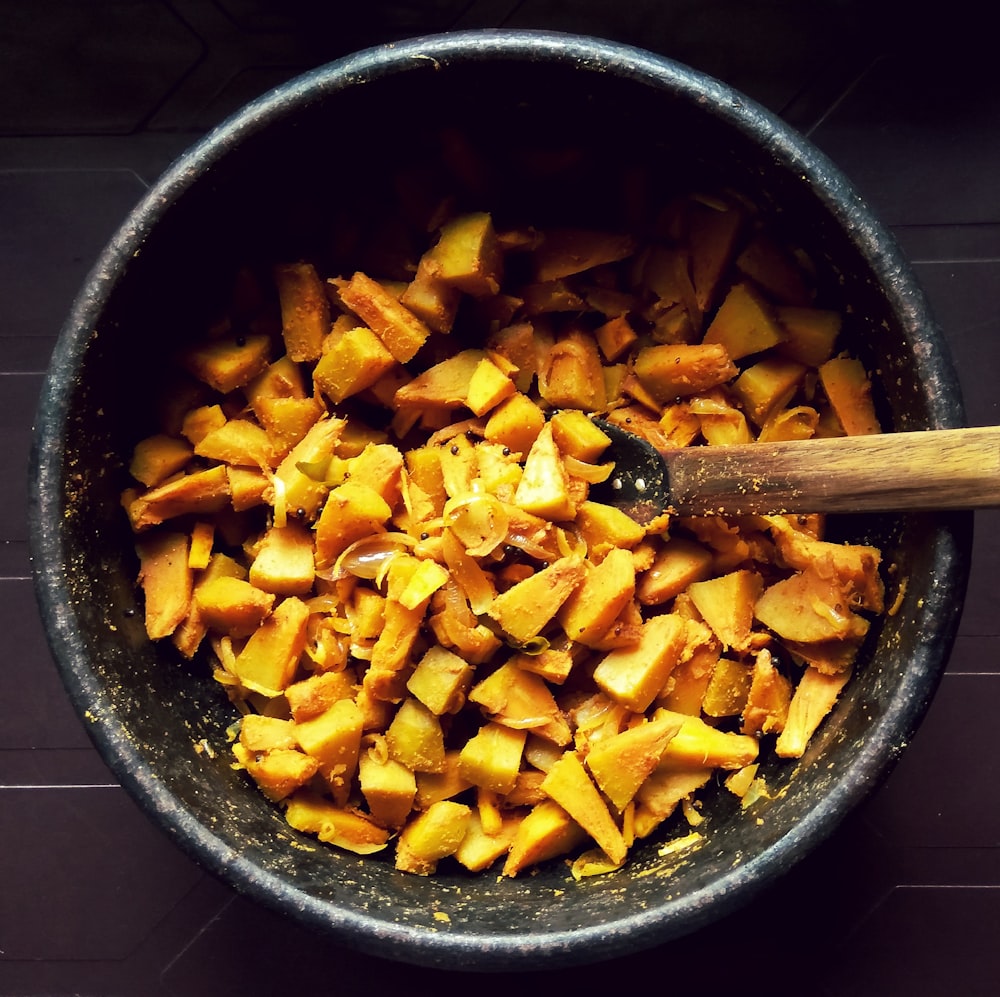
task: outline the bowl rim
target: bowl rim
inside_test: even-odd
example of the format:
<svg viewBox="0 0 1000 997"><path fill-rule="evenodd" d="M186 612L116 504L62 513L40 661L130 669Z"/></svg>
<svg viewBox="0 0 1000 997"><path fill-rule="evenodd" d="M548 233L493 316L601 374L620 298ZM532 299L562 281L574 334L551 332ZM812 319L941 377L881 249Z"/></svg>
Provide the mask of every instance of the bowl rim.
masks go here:
<svg viewBox="0 0 1000 997"><path fill-rule="evenodd" d="M916 653L885 714L855 758L834 781L828 794L792 831L706 887L648 910L627 912L613 922L566 931L478 934L439 932L347 911L313 896L255 865L188 813L144 761L135 745L117 729L106 693L89 664L70 611L59 522L63 458L62 435L68 412L67 384L89 344L95 322L114 287L122 264L137 253L167 207L239 143L300 107L331 98L334 93L393 75L483 60L553 61L574 68L606 72L695 101L731 126L765 144L777 161L811 181L823 206L865 254L906 329L925 329L915 361L936 400L933 429L965 424L957 377L915 277L897 246L838 167L791 126L734 88L676 61L633 46L593 36L539 30L477 29L418 37L371 47L310 70L275 88L238 110L181 155L136 205L103 250L85 280L58 337L39 400L29 469L29 522L33 581L46 635L63 683L105 763L138 804L197 862L242 893L371 954L410 963L468 970L518 970L595 961L633 952L692 931L741 906L823 840L889 771L925 712L942 673L957 626L968 573L971 514L951 518L955 529L942 531L935 554L953 567L924 606L925 619L936 620L936 652L925 642Z"/></svg>

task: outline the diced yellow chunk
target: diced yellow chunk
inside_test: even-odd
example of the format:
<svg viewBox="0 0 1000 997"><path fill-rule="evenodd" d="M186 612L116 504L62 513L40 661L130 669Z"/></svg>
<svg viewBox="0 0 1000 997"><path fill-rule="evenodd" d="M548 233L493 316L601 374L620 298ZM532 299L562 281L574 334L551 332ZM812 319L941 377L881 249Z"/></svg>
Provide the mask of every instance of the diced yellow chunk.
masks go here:
<svg viewBox="0 0 1000 997"><path fill-rule="evenodd" d="M191 541L188 558L189 567L196 571L205 569L209 564L213 551L215 531L213 522L209 520L203 520L195 523L191 532Z"/></svg>
<svg viewBox="0 0 1000 997"><path fill-rule="evenodd" d="M138 532L185 514L204 515L221 511L230 503L229 481L225 465L217 465L201 471L196 471L170 480L138 496L127 504L127 512L133 528Z"/></svg>
<svg viewBox="0 0 1000 997"><path fill-rule="evenodd" d="M781 357L769 357L745 369L733 384L732 389L746 414L756 426L762 427L774 413L786 407L802 383L809 368L799 362Z"/></svg>
<svg viewBox="0 0 1000 997"><path fill-rule="evenodd" d="M781 353L796 361L817 368L833 356L836 340L842 326L842 317L839 312L819 308L790 306L777 307L777 318L787 334L787 339L779 345Z"/></svg>
<svg viewBox="0 0 1000 997"><path fill-rule="evenodd" d="M294 725L291 720L259 714L251 713L244 715L240 723L239 740L249 751L260 752L276 749L295 749L299 748L294 729Z"/></svg>
<svg viewBox="0 0 1000 997"><path fill-rule="evenodd" d="M386 732L386 739L391 756L415 772L441 772L445 767L445 755L443 735L439 718L415 698L407 698L401 704Z"/></svg>
<svg viewBox="0 0 1000 997"><path fill-rule="evenodd" d="M359 782L362 794L374 819L385 827L398 828L403 825L411 812L416 791L416 779L414 773L403 764L389 757L379 758L371 750L362 752L359 758Z"/></svg>
<svg viewBox="0 0 1000 997"><path fill-rule="evenodd" d="M637 713L644 712L662 690L671 672L678 663L685 646L685 630L683 618L674 614L663 614L649 618L643 624L639 643L632 647L617 648L605 655L594 670L594 681L608 696Z"/></svg>
<svg viewBox="0 0 1000 997"><path fill-rule="evenodd" d="M665 765L653 771L636 793L636 806L634 820L634 829L637 839L648 836L685 800L690 798L695 792L709 782L715 770L707 766L699 767L693 764L688 768L673 768Z"/></svg>
<svg viewBox="0 0 1000 997"><path fill-rule="evenodd" d="M256 334L240 338L233 336L212 340L189 350L183 357L184 364L190 373L222 394L227 394L245 385L265 370L269 363L271 346L268 335Z"/></svg>
<svg viewBox="0 0 1000 997"><path fill-rule="evenodd" d="M477 812L473 810L463 840L454 854L457 861L464 867L473 872L479 872L485 870L508 851L523 817L517 814L501 814L499 829L491 833L484 828L482 819Z"/></svg>
<svg viewBox="0 0 1000 997"><path fill-rule="evenodd" d="M192 446L185 440L160 433L143 439L135 446L129 468L133 477L148 487L154 487L184 468L193 454Z"/></svg>
<svg viewBox="0 0 1000 997"><path fill-rule="evenodd" d="M779 757L792 758L801 757L810 739L822 720L828 715L851 675L850 668L835 674L825 674L814 667L807 667L800 678L791 699L784 727L776 742L775 751Z"/></svg>
<svg viewBox="0 0 1000 997"><path fill-rule="evenodd" d="M302 440L312 425L320 419L324 410L319 398L266 397L260 399L256 406L259 421L266 431L271 443L272 452L277 460L282 459L296 444Z"/></svg>
<svg viewBox="0 0 1000 997"><path fill-rule="evenodd" d="M575 588L584 578L586 569L582 558L567 555L512 586L495 599L488 612L504 631L521 644L541 634L546 626Z"/></svg>
<svg viewBox="0 0 1000 997"><path fill-rule="evenodd" d="M696 541L683 537L670 537L655 555L652 565L642 574L637 583L637 597L643 605L657 605L668 601L682 592L692 583L707 578L711 571L713 556L710 550Z"/></svg>
<svg viewBox="0 0 1000 997"><path fill-rule="evenodd" d="M466 349L430 367L422 373L398 388L394 397L394 403L397 407L412 406L420 407L429 406L451 409L465 406L468 396L470 383L481 363L487 359L485 351L477 349Z"/></svg>
<svg viewBox="0 0 1000 997"><path fill-rule="evenodd" d="M212 629L233 637L248 637L256 630L271 611L275 598L273 594L263 591L247 581L235 577L221 576L199 585L195 594L199 614L203 622Z"/></svg>
<svg viewBox="0 0 1000 997"><path fill-rule="evenodd" d="M373 385L396 365L396 359L379 337L363 324L333 335L334 341L324 351L313 371L314 381L325 396L335 404L340 404L347 398L357 394Z"/></svg>
<svg viewBox="0 0 1000 997"><path fill-rule="evenodd" d="M704 344L718 344L724 347L730 359L735 361L778 344L788 335L778 322L773 310L760 293L755 290L747 283L738 283L731 288L718 310L703 339Z"/></svg>
<svg viewBox="0 0 1000 997"><path fill-rule="evenodd" d="M407 363L413 358L430 335L430 328L405 307L388 289L362 272L356 272L349 281L337 280L333 282L338 289L341 301L363 321L378 337L397 361Z"/></svg>
<svg viewBox="0 0 1000 997"><path fill-rule="evenodd" d="M879 434L881 427L875 411L868 374L859 360L847 357L839 357L828 361L819 368L820 381L838 421L848 436Z"/></svg>
<svg viewBox="0 0 1000 997"><path fill-rule="evenodd" d="M315 570L312 531L304 525L290 521L285 527L271 527L266 533L257 550L249 571L249 581L260 590L280 595L304 595L311 591L315 578Z"/></svg>
<svg viewBox="0 0 1000 997"><path fill-rule="evenodd" d="M575 330L564 335L553 343L540 362L538 373L538 389L543 399L553 407L598 411L604 409L607 403L603 374L603 366L596 342L591 335Z"/></svg>
<svg viewBox="0 0 1000 997"><path fill-rule="evenodd" d="M334 703L322 714L295 724L296 737L302 749L320 762L320 770L329 784L335 801L341 804L345 803L349 793L351 781L357 769L363 721L361 711L353 700L343 699Z"/></svg>
<svg viewBox="0 0 1000 997"><path fill-rule="evenodd" d="M323 283L313 264L298 262L277 265L274 269L274 276L279 295L282 319L282 333L287 356L295 362L316 360L320 355L324 338L330 330L330 307Z"/></svg>
<svg viewBox="0 0 1000 997"><path fill-rule="evenodd" d="M863 636L868 630L868 621L852 611L843 588L836 579L821 576L814 568L810 567L768 587L756 601L754 612L757 619L780 636L791 641L807 643L826 641L849 641Z"/></svg>
<svg viewBox="0 0 1000 997"><path fill-rule="evenodd" d="M697 305L701 311L706 311L714 302L721 279L733 258L744 219L744 212L732 205L719 206L695 201L689 206L687 216L691 254L692 279Z"/></svg>
<svg viewBox="0 0 1000 997"><path fill-rule="evenodd" d="M634 365L635 374L642 386L656 403L663 404L709 391L727 382L738 373L732 358L724 344L708 342L702 344L656 345L645 347L638 352Z"/></svg>
<svg viewBox="0 0 1000 997"><path fill-rule="evenodd" d="M439 645L435 645L426 652L417 664L412 674L407 681L407 689L433 713L439 715L456 713L465 704L465 698L474 670L462 657Z"/></svg>
<svg viewBox="0 0 1000 997"><path fill-rule="evenodd" d="M193 593L193 573L188 563L189 538L186 534L175 532L163 532L141 540L135 545L140 561L139 579L144 592L146 632L151 639L159 639L171 635L188 613Z"/></svg>
<svg viewBox="0 0 1000 997"><path fill-rule="evenodd" d="M600 789L618 811L623 811L644 781L660 762L664 749L681 727L680 717L662 717L656 720L644 722L619 733L599 740L591 746L586 758L586 766Z"/></svg>
<svg viewBox="0 0 1000 997"><path fill-rule="evenodd" d="M742 732L749 734L781 732L786 723L792 691L791 681L779 672L773 663L771 653L763 648L757 655L753 666L750 689L743 710Z"/></svg>
<svg viewBox="0 0 1000 997"><path fill-rule="evenodd" d="M504 400L516 392L516 386L509 376L501 370L493 360L485 356L477 365L467 386L465 404L477 416L484 415Z"/></svg>
<svg viewBox="0 0 1000 997"><path fill-rule="evenodd" d="M558 613L559 622L570 639L586 646L597 646L624 608L631 603L635 590L635 571L632 555L627 549L613 548L600 563L588 567L581 582L564 602Z"/></svg>
<svg viewBox="0 0 1000 997"><path fill-rule="evenodd" d="M419 262L413 279L400 296L400 301L415 315L436 332L447 333L451 331L462 297L461 291L456 287L442 280L434 274L426 252Z"/></svg>
<svg viewBox="0 0 1000 997"><path fill-rule="evenodd" d="M754 616L753 608L763 588L763 582L759 574L749 569L741 569L724 575L692 583L687 587L687 592L698 611L725 647L743 651L749 647Z"/></svg>
<svg viewBox="0 0 1000 997"><path fill-rule="evenodd" d="M540 431L527 455L523 474L514 494L514 503L526 511L552 521L572 519L575 512L575 504L571 496L569 478L560 453L553 437L551 424L547 423Z"/></svg>
<svg viewBox="0 0 1000 997"><path fill-rule="evenodd" d="M334 452L345 426L345 420L337 418L324 418L313 424L303 438L280 463L276 471L274 488L277 504L280 493L280 501L287 513L305 519L311 519L330 489L325 482L305 473L301 468L314 466L327 461Z"/></svg>
<svg viewBox="0 0 1000 997"><path fill-rule="evenodd" d="M568 853L585 839L585 831L566 811L553 800L546 800L533 807L517 828L503 867L503 875L512 877L524 870L547 860Z"/></svg>
<svg viewBox="0 0 1000 997"><path fill-rule="evenodd" d="M491 413L484 429L484 439L506 447L514 453L527 454L545 424L545 416L536 403L522 393L515 393L505 400Z"/></svg>
<svg viewBox="0 0 1000 997"><path fill-rule="evenodd" d="M448 570L435 561L427 559L419 562L409 579L405 587L398 597L398 603L408 610L415 610L426 605L431 596L447 582L449 578Z"/></svg>
<svg viewBox="0 0 1000 997"><path fill-rule="evenodd" d="M561 453L570 455L582 461L593 462L600 458L610 444L610 438L593 421L587 414L577 409L566 409L554 412L550 420L555 443Z"/></svg>
<svg viewBox="0 0 1000 997"><path fill-rule="evenodd" d="M227 466L226 471L232 508L238 513L266 503L273 490L273 483L269 475L262 471L244 467Z"/></svg>
<svg viewBox="0 0 1000 997"><path fill-rule="evenodd" d="M572 735L569 725L544 680L537 675L520 669L515 663L507 662L476 685L469 694L469 701L479 705L498 723L518 729L530 729L534 735L551 741L561 746L569 743Z"/></svg>
<svg viewBox="0 0 1000 997"><path fill-rule="evenodd" d="M454 854L464 838L471 816L471 808L447 799L434 803L424 812L415 817L403 830L397 842L396 855L396 869L420 875L430 875L434 873L440 860Z"/></svg>
<svg viewBox="0 0 1000 997"><path fill-rule="evenodd" d="M576 753L568 750L549 770L541 784L542 790L565 810L598 844L612 862L619 864L624 861L627 851L627 846L620 830L597 789Z"/></svg>
<svg viewBox="0 0 1000 997"><path fill-rule="evenodd" d="M498 294L502 275L503 260L490 215L484 212L476 212L457 217L444 225L437 243L426 254L428 272L441 281L475 297Z"/></svg>
<svg viewBox="0 0 1000 997"><path fill-rule="evenodd" d="M389 840L390 832L359 811L341 807L308 790L299 790L289 799L285 813L286 820L291 827L303 832L317 835L319 840L361 855L371 854L382 850Z"/></svg>
<svg viewBox="0 0 1000 997"><path fill-rule="evenodd" d="M225 424L228 418L219 404L198 406L186 412L182 421L181 434L194 446L211 431Z"/></svg>
<svg viewBox="0 0 1000 997"><path fill-rule="evenodd" d="M317 566L328 568L334 564L338 556L353 542L375 533L383 531L391 515L391 509L379 493L369 485L360 481L349 480L330 490L316 526L315 541Z"/></svg>
<svg viewBox="0 0 1000 997"><path fill-rule="evenodd" d="M575 228L552 228L545 231L539 247L535 251L535 278L540 281L548 281L574 275L601 265L616 262L630 256L636 249L636 239L630 234Z"/></svg>
<svg viewBox="0 0 1000 997"><path fill-rule="evenodd" d="M624 313L613 317L595 330L594 334L602 354L608 362L613 363L627 351L638 340L638 334Z"/></svg>
<svg viewBox="0 0 1000 997"><path fill-rule="evenodd" d="M645 529L616 507L590 500L586 500L578 505L575 525L591 549L604 545L620 548L634 548L645 537Z"/></svg>
<svg viewBox="0 0 1000 997"><path fill-rule="evenodd" d="M317 761L295 748L276 748L261 752L249 749L238 741L233 747L233 752L237 760L246 770L266 797L273 801L280 801L311 780L319 769Z"/></svg>
<svg viewBox="0 0 1000 997"><path fill-rule="evenodd" d="M303 722L324 713L338 700L355 697L355 676L351 670L339 671L317 672L288 686L284 691L286 700L293 718L296 722Z"/></svg>
<svg viewBox="0 0 1000 997"><path fill-rule="evenodd" d="M455 749L446 752L442 769L438 772L416 771L417 792L415 799L416 809L425 810L436 800L450 799L470 788L470 783L461 774L459 767L459 751Z"/></svg>
<svg viewBox="0 0 1000 997"><path fill-rule="evenodd" d="M292 679L305 646L309 610L303 602L295 597L288 597L281 602L272 613L251 636L234 661L233 671L246 688L270 697L279 695Z"/></svg>
<svg viewBox="0 0 1000 997"><path fill-rule="evenodd" d="M758 232L748 243L735 260L736 267L744 274L749 277L774 300L792 305L806 305L811 301L813 293L806 276L790 248L783 245L765 232Z"/></svg>
<svg viewBox="0 0 1000 997"><path fill-rule="evenodd" d="M473 785L479 786L501 795L508 793L514 788L519 770L527 731L513 729L494 722L486 724L466 742L459 752L459 771L463 778Z"/></svg>
<svg viewBox="0 0 1000 997"><path fill-rule="evenodd" d="M723 657L717 662L705 691L703 699L703 710L706 716L718 718L740 715L746 704L752 680L752 666L740 661Z"/></svg>
<svg viewBox="0 0 1000 997"><path fill-rule="evenodd" d="M738 769L756 760L758 753L758 743L756 738L748 735L732 733L714 728L699 717L679 714L659 708L653 715L652 720L668 719L674 721L681 719L681 727L665 747L661 761L671 769L682 768L711 768Z"/></svg>

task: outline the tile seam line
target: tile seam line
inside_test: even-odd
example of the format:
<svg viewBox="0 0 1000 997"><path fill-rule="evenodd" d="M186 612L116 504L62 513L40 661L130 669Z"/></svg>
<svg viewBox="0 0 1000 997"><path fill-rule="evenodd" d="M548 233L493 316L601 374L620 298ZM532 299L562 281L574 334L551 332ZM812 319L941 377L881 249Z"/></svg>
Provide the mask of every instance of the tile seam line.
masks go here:
<svg viewBox="0 0 1000 997"><path fill-rule="evenodd" d="M894 890L1000 890L1000 884L974 883L963 884L959 883L952 884L942 883L930 883L926 884L914 883L901 883L892 888Z"/></svg>
<svg viewBox="0 0 1000 997"><path fill-rule="evenodd" d="M909 258L909 262L914 265L950 265L993 264L1000 263L1000 256L992 256L986 257L969 255L944 258L927 256L923 257L914 256Z"/></svg>

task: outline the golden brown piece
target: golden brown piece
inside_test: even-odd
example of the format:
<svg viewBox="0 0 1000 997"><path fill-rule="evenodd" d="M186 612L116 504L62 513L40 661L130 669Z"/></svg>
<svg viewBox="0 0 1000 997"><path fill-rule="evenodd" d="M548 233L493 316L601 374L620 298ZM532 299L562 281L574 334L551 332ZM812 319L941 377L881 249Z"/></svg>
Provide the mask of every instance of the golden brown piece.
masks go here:
<svg viewBox="0 0 1000 997"><path fill-rule="evenodd" d="M178 359L187 372L164 405L164 422L137 444L130 460L135 483L121 498L136 532L150 636L169 639L186 658L211 648L215 676L243 714L233 759L298 832L364 856L391 847L398 870L431 876L440 864L513 876L564 855L574 878L608 872L623 864L633 843L675 819L712 828L700 810L702 786L722 781L747 807L767 805L758 762L802 755L848 679L872 618L886 606L877 549L825 540L821 516L664 516L644 527L595 497L594 488L613 480L613 457L595 414L666 449L877 432L867 371L837 348L842 317L815 299L815 275L799 249L778 242L751 207L728 196L675 197L656 217L652 239L582 227L496 231L488 211L454 213L457 198L427 203L404 185L414 231L399 217L372 221L391 237L326 281L310 261L282 262L271 270L272 295L260 288ZM459 143L454 163L479 178L481 167ZM692 840L670 830L676 851Z"/></svg>
<svg viewBox="0 0 1000 997"><path fill-rule="evenodd" d="M308 263L290 263L275 266L274 276L280 300L282 319L282 331L287 357L296 362L317 360L321 354L323 341L330 330L330 308L323 283L314 266Z"/></svg>

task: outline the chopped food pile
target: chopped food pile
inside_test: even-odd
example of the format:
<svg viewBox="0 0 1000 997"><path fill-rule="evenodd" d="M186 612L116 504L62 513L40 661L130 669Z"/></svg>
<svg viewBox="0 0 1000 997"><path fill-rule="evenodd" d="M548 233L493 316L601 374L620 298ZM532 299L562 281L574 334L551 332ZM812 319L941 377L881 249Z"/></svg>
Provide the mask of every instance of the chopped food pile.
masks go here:
<svg viewBox="0 0 1000 997"><path fill-rule="evenodd" d="M136 536L148 636L173 643L185 659L210 651L214 673L241 714L231 734L234 762L283 811L291 827L358 854L388 850L399 870L429 876L443 860L512 877L559 856L580 876L616 869L675 812L698 824L699 791L717 779L748 804L769 792L756 770L764 754L797 759L847 683L872 619L884 611L879 549L825 539L820 515L661 517L645 527L594 495L613 472L614 457L592 414L629 429L662 449L880 432L866 369L839 344L842 315L817 302L812 263L798 247L785 245L745 200L726 193L676 197L663 212L652 236L596 229L501 227L489 211L440 211L404 279L366 270L326 273L316 261L290 260L238 273L228 313L178 356L178 377L163 400L159 430L136 444L123 503Z"/></svg>

